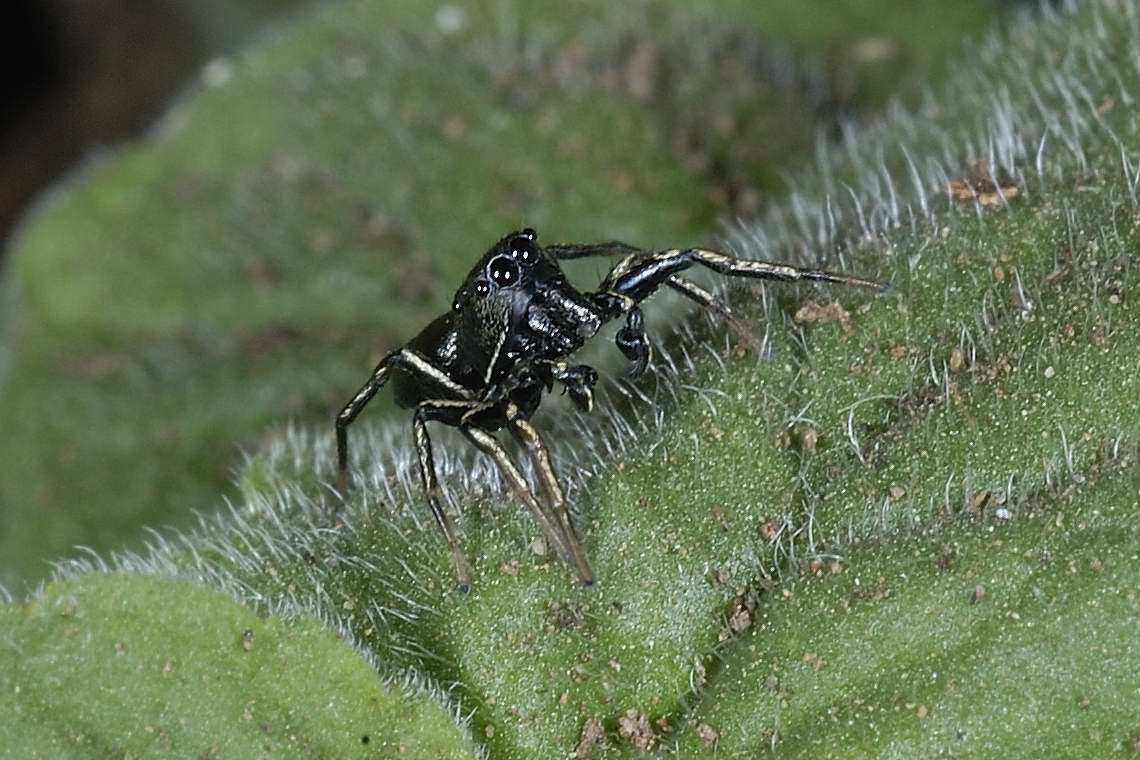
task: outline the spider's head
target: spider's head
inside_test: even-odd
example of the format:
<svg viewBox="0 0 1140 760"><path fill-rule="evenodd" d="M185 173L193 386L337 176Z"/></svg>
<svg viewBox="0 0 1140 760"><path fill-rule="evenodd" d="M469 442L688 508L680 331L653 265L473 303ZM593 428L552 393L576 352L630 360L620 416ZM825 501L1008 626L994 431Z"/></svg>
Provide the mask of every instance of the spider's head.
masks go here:
<svg viewBox="0 0 1140 760"><path fill-rule="evenodd" d="M477 352L483 359L492 356L526 319L527 311L539 291L563 283L565 279L557 262L543 251L537 240L537 232L528 228L504 236L491 247L470 272L455 295L452 306L452 316L471 349L477 347Z"/></svg>
<svg viewBox="0 0 1140 760"><path fill-rule="evenodd" d="M536 290L562 277L561 269L555 261L544 253L538 244L535 230L528 228L510 234L499 240L480 260L470 272L453 300L452 312L466 321L472 314L501 313L518 314L517 309L526 307Z"/></svg>

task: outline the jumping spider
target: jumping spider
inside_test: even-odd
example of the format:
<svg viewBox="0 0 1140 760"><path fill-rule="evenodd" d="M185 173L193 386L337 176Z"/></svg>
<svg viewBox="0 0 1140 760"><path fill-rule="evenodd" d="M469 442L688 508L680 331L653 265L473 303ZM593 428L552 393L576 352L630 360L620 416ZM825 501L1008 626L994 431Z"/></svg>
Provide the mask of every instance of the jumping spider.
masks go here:
<svg viewBox="0 0 1140 760"><path fill-rule="evenodd" d="M622 316L626 323L616 334L616 346L632 362L627 374L634 378L645 372L651 353L638 305L664 285L706 308L731 319L729 309L703 288L677 275L698 264L722 275L789 282L804 280L883 289L882 283L847 275L735 257L707 249L648 251L618 242L540 246L533 228L503 236L475 265L454 297L452 307L404 346L383 357L369 379L336 417L339 494L347 494L347 428L391 377L399 406L413 410L413 429L422 481L429 507L448 544L460 589L467 590L471 577L451 522L442 507L427 423L435 421L458 428L466 438L495 461L508 484L538 522L549 544L588 586L594 579L542 438L529 420L557 380L581 411L591 411L597 372L587 365L572 365L566 361L608 322ZM622 255L594 292L581 292L568 282L558 262L570 258ZM542 495L539 499L493 433L506 427L533 460Z"/></svg>

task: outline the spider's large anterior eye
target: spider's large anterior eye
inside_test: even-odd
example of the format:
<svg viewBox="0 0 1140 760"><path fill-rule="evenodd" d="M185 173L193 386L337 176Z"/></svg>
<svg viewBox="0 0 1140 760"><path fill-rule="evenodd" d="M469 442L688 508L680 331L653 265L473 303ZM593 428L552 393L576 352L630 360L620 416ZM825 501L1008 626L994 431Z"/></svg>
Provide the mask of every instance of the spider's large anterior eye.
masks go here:
<svg viewBox="0 0 1140 760"><path fill-rule="evenodd" d="M519 269L517 264L510 258L506 256L497 256L492 259L487 268L488 275L495 284L500 287L509 287L515 285L519 279Z"/></svg>
<svg viewBox="0 0 1140 760"><path fill-rule="evenodd" d="M526 230L523 234L513 239L510 244L510 253L513 258L525 264L529 264L536 260L538 255L538 251L537 247L531 238L526 237Z"/></svg>

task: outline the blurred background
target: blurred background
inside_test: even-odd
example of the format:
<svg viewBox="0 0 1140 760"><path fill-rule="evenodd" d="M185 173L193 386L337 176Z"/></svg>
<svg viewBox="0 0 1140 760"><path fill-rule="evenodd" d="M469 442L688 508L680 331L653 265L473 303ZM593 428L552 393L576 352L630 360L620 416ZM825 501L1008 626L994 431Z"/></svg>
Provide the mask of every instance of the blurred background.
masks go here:
<svg viewBox="0 0 1140 760"><path fill-rule="evenodd" d="M230 3L217 0L102 0L96 3L79 0L30 0L6 4L0 11L0 191L0 240L5 239L34 195L92 149L134 135L152 122L209 57L234 49L248 34L300 4L303 0L246 0Z"/></svg>
<svg viewBox="0 0 1140 760"><path fill-rule="evenodd" d="M0 582L18 592L48 575L51 560L84 545L101 552L139 544L142 526L188 526L242 489L244 456L295 422L320 429L378 359L449 304L455 283L494 239L521 224L535 225L546 240L626 239L649 247L713 241L726 219L754 217L787 193L787 178L821 140L840 140L844 124L873 122L893 99L918 105L924 84L945 78L979 38L1021 4L996 0L810 0L792 5L781 0L482 2L239 0L29 0L0 10L0 240ZM391 408L378 400L368 415L380 420Z"/></svg>

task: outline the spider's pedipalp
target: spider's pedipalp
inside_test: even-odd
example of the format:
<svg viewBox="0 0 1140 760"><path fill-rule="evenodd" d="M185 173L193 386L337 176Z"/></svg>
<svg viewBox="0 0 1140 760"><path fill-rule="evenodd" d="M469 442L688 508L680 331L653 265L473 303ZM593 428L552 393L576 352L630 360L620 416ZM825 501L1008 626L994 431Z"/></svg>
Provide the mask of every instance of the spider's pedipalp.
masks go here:
<svg viewBox="0 0 1140 760"><path fill-rule="evenodd" d="M640 309L635 306L626 312L626 325L616 334L615 341L620 351L632 362L625 372L630 379L635 379L643 375L648 366L652 354L652 350L644 329L644 320Z"/></svg>
<svg viewBox="0 0 1140 760"><path fill-rule="evenodd" d="M593 391L598 379L598 373L593 367L586 365L568 365L565 361L551 362L553 379L561 383L575 405L579 410L585 413L591 412L593 408Z"/></svg>

